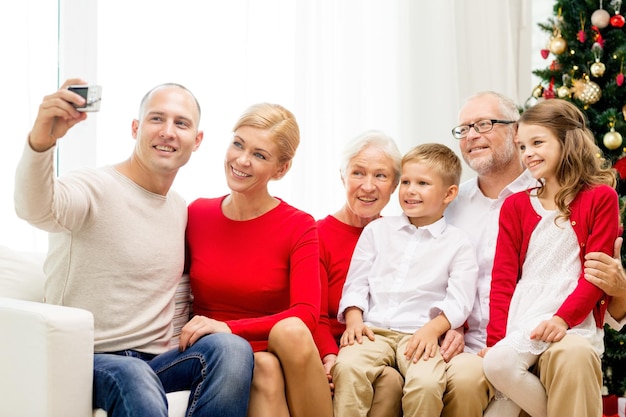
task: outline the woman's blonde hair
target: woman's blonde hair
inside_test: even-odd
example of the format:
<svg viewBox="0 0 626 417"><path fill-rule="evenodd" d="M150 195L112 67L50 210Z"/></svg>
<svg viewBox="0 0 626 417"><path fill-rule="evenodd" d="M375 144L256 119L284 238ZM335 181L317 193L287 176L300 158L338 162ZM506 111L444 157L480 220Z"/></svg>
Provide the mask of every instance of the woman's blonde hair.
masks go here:
<svg viewBox="0 0 626 417"><path fill-rule="evenodd" d="M271 137L278 147L279 152L278 159L279 164L291 163L300 141L300 134L298 125L294 115L288 110L281 105L269 103L259 103L251 106L240 116L233 129L234 132L241 127L246 126L253 127L269 131Z"/></svg>
<svg viewBox="0 0 626 417"><path fill-rule="evenodd" d="M569 218L571 213L568 205L582 189L596 185L605 184L615 188L616 182L616 175L609 162L602 157L602 152L595 142L592 132L588 129L585 114L577 107L568 101L561 99L550 99L537 104L523 113L517 123L543 126L551 131L561 142L562 157L556 167L556 179L562 187L555 196L555 203L563 216ZM542 194L541 185L537 193Z"/></svg>

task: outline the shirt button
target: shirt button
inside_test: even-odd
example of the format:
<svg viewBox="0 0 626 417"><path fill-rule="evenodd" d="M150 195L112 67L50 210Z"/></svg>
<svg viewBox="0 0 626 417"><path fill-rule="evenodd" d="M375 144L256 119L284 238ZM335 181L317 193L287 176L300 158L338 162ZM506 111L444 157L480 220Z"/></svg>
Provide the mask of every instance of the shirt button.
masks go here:
<svg viewBox="0 0 626 417"><path fill-rule="evenodd" d="M572 221L571 224L573 226L577 225L576 224L576 221Z"/></svg>

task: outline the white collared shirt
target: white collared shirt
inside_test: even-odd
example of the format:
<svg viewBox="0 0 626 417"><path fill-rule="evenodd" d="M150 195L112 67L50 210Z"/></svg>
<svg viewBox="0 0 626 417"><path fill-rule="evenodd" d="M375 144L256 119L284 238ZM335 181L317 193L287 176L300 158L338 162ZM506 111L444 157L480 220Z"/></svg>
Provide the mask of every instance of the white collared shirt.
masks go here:
<svg viewBox="0 0 626 417"><path fill-rule="evenodd" d="M501 191L497 199L487 198L478 187L477 178L473 178L461 184L458 195L449 206L445 213L447 221L466 232L475 246L479 266L479 270L476 299L467 322L469 328L465 334L465 351L477 353L486 346L486 329L489 318L489 302L491 279L499 226L499 218L500 210L505 199L513 194L537 185L537 181L533 178L529 171L525 170L521 175Z"/></svg>
<svg viewBox="0 0 626 417"><path fill-rule="evenodd" d="M469 314L475 298L478 267L472 243L463 231L446 223L444 218L430 225L418 228L411 224L406 215L383 217L372 222L365 227L355 248L339 306L338 320L345 323L344 312L347 307L357 307L363 311L363 318L366 325L412 334L443 311L453 328L463 325Z"/></svg>

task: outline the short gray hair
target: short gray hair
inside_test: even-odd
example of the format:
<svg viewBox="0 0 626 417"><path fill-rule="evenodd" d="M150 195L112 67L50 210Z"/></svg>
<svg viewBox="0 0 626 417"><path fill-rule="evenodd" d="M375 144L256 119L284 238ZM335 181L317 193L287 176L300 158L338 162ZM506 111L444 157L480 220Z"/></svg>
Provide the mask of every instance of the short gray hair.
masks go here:
<svg viewBox="0 0 626 417"><path fill-rule="evenodd" d="M391 159L393 163L394 185L398 184L401 173L401 162L402 156L393 138L378 130L368 130L353 138L344 148L341 154L340 171L342 178L344 178L351 160L362 151L368 147L372 147L380 150Z"/></svg>

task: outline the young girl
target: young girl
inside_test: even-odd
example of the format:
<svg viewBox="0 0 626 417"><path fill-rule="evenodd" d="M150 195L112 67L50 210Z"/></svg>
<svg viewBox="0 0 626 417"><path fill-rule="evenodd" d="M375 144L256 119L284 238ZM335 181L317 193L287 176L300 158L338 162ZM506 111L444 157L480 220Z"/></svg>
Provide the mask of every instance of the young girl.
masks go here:
<svg viewBox="0 0 626 417"><path fill-rule="evenodd" d="M547 395L541 381L528 370L550 346L566 337L585 337L600 356L603 351L603 322L607 298L601 290L584 279L582 269L585 253L596 251L612 254L619 227L619 212L614 173L600 157L591 132L587 129L584 115L577 107L565 100L553 99L538 104L523 113L518 123L517 143L526 167L539 182L537 187L511 196L505 201L500 214L500 225L492 277L490 300L490 319L487 331L487 345L494 347L483 350L485 375L499 392L485 412L485 416L517 416L522 408L533 417L547 416ZM598 380L598 397L601 385Z"/></svg>

